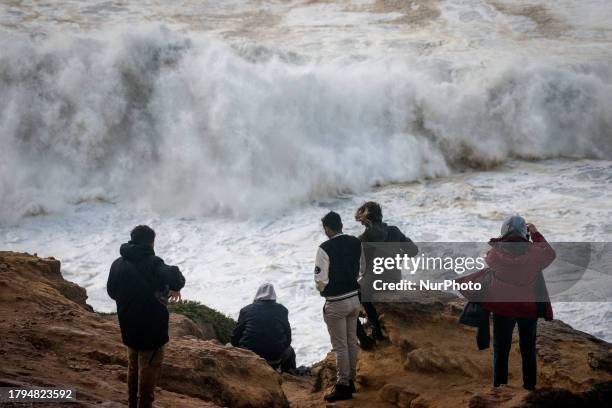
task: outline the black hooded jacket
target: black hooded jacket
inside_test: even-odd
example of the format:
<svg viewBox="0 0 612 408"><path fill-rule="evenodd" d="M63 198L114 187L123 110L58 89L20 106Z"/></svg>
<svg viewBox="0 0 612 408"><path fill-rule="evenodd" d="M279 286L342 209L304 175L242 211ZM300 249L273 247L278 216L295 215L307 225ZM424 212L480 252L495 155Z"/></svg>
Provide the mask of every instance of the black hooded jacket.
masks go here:
<svg viewBox="0 0 612 408"><path fill-rule="evenodd" d="M116 301L118 315L123 343L129 347L140 350L155 350L169 341L168 328L169 314L166 306L169 290L178 291L184 287L185 280L178 267L166 265L163 260L155 255L153 247L149 245L135 244L131 242L122 245L120 249L121 257L114 261L111 267L107 285L107 291L110 297Z"/></svg>
<svg viewBox="0 0 612 408"><path fill-rule="evenodd" d="M405 250L408 256L412 257L418 255L418 247L395 226L390 226L383 222L376 222L369 225L366 229L358 238L363 242L376 242L399 243L404 243L402 246Z"/></svg>
<svg viewBox="0 0 612 408"><path fill-rule="evenodd" d="M231 340L233 346L251 350L263 358L269 361L279 359L283 353L291 345L291 329L288 317L288 310L282 305L273 300L256 300L255 302L241 309L236 327L235 328Z"/></svg>
<svg viewBox="0 0 612 408"><path fill-rule="evenodd" d="M412 240L404 235L398 227L389 225L383 222L374 222L366 228L364 232L357 238L363 243L398 243L392 249L399 252L404 253L410 257L415 257L418 253L418 247ZM384 277L385 282L399 282L402 278L400 270L395 269L386 271ZM372 270L371 263L374 257L375 249L364 247L364 252L367 265L366 270ZM371 288L374 275L368 275L362 280L361 285L362 288L366 287ZM375 278L380 280L380 277Z"/></svg>

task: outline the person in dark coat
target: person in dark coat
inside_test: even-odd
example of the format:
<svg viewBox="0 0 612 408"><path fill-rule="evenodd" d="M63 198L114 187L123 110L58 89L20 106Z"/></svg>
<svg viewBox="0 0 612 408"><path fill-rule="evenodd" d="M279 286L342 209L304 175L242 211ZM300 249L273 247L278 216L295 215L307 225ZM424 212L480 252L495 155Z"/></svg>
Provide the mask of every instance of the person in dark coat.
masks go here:
<svg viewBox="0 0 612 408"><path fill-rule="evenodd" d="M251 350L263 358L275 369L280 368L282 372L293 372L296 368L296 355L291 345L292 337L290 324L288 318L288 310L281 304L276 302L276 295L273 285L268 282L259 287L252 304L248 305L241 309L237 323L230 340L233 346Z"/></svg>
<svg viewBox="0 0 612 408"><path fill-rule="evenodd" d="M522 217L515 215L506 220L502 226L501 236L490 240L491 248L485 258L488 267L474 274L457 279L460 282L483 282L483 292L480 296L482 308L492 313L494 322L493 337L493 350L494 386L498 387L508 383L508 362L514 327L518 326L523 375L523 388L530 390L535 389L537 376L536 341L537 319L542 318L552 321L553 313L542 272L555 258L555 251L533 224L527 224Z"/></svg>
<svg viewBox="0 0 612 408"><path fill-rule="evenodd" d="M382 209L378 203L370 201L365 203L356 210L355 219L365 227L365 231L358 237L361 242L396 243L402 243L402 249L405 250L408 256L413 257L418 254L418 249L411 239L404 235L398 227L386 224L383 221ZM372 327L372 339L368 336L360 321L358 323L357 331L360 344L362 348L367 349L374 345L374 341L380 341L384 339L380 325L378 314L374 306L371 302L366 302L362 301L362 305L367 316L368 322ZM401 271L395 271L397 275L396 280L401 280ZM393 278L388 278L390 274L388 270L386 281L393 280Z"/></svg>
<svg viewBox="0 0 612 408"><path fill-rule="evenodd" d="M168 332L169 315L166 302L180 300L180 290L185 286L185 280L178 267L166 265L163 260L155 255L154 248L155 233L150 227L141 225L134 228L131 232L131 240L120 247L121 256L112 263L107 284L107 292L117 305L117 311L123 343L128 347L128 400L130 408L147 408L153 406L155 385L160 371L163 358L165 344L169 341Z"/></svg>

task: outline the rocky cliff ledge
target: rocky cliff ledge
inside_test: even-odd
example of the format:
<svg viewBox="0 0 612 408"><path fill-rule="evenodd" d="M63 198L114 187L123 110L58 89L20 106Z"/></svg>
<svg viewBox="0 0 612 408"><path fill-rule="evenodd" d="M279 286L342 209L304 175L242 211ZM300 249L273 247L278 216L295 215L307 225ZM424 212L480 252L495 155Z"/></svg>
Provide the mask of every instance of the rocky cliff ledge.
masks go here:
<svg viewBox="0 0 612 408"><path fill-rule="evenodd" d="M85 302L87 297L84 289L63 279L60 270L60 262L54 259L43 259L26 254L0 252L0 374L0 386L19 386L23 385L52 386L69 385L76 388L79 404L65 404L70 407L83 406L123 407L126 403L126 352L122 344L116 316L96 314ZM206 332L184 316L171 314L171 337L156 398L159 407L218 407L216 406L278 408L288 405L281 386L281 378L261 359L252 352L225 346L215 340L206 340ZM48 404L55 408L59 404Z"/></svg>
<svg viewBox="0 0 612 408"><path fill-rule="evenodd" d="M521 388L520 358L517 343L513 344L510 367L510 386L498 391L491 390L491 350L477 351L474 330L458 325L457 318L463 304L457 297L434 292L410 303L378 305L389 341L372 351L360 353L358 391L353 400L334 404L339 407L400 407L404 408L449 407L607 407L612 399L612 353L610 344L573 329L560 321L540 322L538 344L539 390L529 393ZM62 279L59 261L20 253L0 252L0 386L17 385L57 386L70 385L77 388L79 403L68 406L94 406L119 407L125 405L125 351L121 341L116 317L97 314L87 305L85 289ZM197 324L183 316L171 314L171 337L157 394L159 407L283 407L323 407L322 394L333 382L335 366L331 354L313 367L311 377L280 376L251 352L223 346Z"/></svg>
<svg viewBox="0 0 612 408"><path fill-rule="evenodd" d="M431 292L415 298L413 303L378 304L377 308L389 340L372 351L361 351L358 364L357 391L353 401L336 404L340 407L398 407L402 408L453 407L485 408L490 407L521 407L525 408L546 407L610 407L612 403L612 349L609 343L574 329L560 321L540 322L538 328L538 391L530 392L523 389L517 336L514 338L510 360L509 386L498 390L492 390L492 363L491 350L477 351L474 329L458 324L458 318L465 302L452 295L438 292ZM314 389L321 389L332 384L335 369L333 356L329 355L311 370L316 377L313 383ZM318 398L306 392L307 387L293 380L294 392L287 392L295 406L313 406Z"/></svg>

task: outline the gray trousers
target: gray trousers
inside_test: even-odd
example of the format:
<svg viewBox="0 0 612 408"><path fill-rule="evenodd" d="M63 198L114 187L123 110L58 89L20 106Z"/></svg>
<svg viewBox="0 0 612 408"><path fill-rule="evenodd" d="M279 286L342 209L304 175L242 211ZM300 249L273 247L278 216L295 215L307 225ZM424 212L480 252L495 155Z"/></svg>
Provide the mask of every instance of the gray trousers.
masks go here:
<svg viewBox="0 0 612 408"><path fill-rule="evenodd" d="M331 302L327 301L324 306L323 311L324 320L327 326L331 341L332 349L336 355L337 377L337 384L348 385L350 380L354 380L356 375L357 355L358 347L356 329L360 308L360 304L358 296L353 297L338 301Z"/></svg>

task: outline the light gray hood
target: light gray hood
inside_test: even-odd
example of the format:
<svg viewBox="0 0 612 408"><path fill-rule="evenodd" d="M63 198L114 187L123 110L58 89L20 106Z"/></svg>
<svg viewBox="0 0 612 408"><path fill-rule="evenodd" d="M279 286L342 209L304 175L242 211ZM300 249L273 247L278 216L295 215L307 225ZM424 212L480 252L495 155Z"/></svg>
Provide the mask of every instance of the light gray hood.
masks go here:
<svg viewBox="0 0 612 408"><path fill-rule="evenodd" d="M518 214L510 217L503 222L501 229L501 237L504 238L511 236L519 236L524 239L528 239L528 231L525 219Z"/></svg>
<svg viewBox="0 0 612 408"><path fill-rule="evenodd" d="M259 287L255 296L254 301L263 300L269 300L276 301L277 297L276 296L275 290L272 284L270 283L264 283Z"/></svg>

